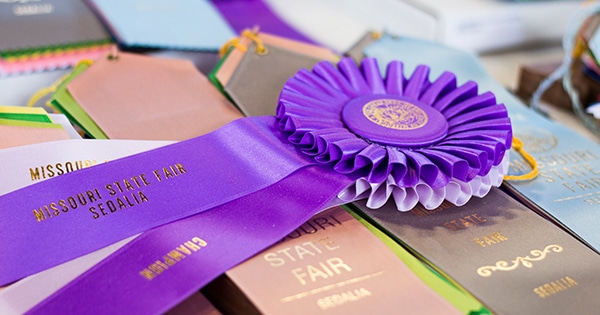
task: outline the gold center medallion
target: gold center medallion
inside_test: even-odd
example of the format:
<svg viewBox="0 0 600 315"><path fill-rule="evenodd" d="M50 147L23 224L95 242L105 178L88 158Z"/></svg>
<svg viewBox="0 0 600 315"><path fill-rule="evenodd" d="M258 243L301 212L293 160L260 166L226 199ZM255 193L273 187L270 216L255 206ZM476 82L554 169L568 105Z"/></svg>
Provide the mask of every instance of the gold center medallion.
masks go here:
<svg viewBox="0 0 600 315"><path fill-rule="evenodd" d="M404 101L393 99L377 99L369 102L363 106L363 114L372 122L380 126L398 130L414 130L422 127L427 123L428 118L425 112L419 107Z"/></svg>

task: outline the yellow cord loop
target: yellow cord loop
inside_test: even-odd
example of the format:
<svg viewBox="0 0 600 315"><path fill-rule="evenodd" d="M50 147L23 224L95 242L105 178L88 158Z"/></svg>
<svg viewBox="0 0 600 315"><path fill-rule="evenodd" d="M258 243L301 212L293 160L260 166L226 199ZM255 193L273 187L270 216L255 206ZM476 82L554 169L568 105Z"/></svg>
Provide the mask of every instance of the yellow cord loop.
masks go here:
<svg viewBox="0 0 600 315"><path fill-rule="evenodd" d="M244 30L241 35L249 38L256 43L257 47L257 52L259 55L263 55L267 53L267 49L260 38L259 39L258 34L257 32L253 32L249 30Z"/></svg>
<svg viewBox="0 0 600 315"><path fill-rule="evenodd" d="M41 99L50 93L54 93L59 86L68 78L72 75L69 73L64 75L55 81L51 86L40 89L31 96L26 106L29 107L33 107ZM93 61L89 59L82 59L76 64L75 68L81 64L86 64L90 65L93 64ZM51 108L56 112L58 111L53 107L48 100L45 105L50 108Z"/></svg>
<svg viewBox="0 0 600 315"><path fill-rule="evenodd" d="M242 51L242 52L246 52L247 48L240 43L240 39L236 37L232 39L227 42L220 48L219 53L219 58L223 58L225 54L229 51L230 48L234 47Z"/></svg>
<svg viewBox="0 0 600 315"><path fill-rule="evenodd" d="M504 176L504 180L521 180L519 181L530 180L536 178L539 172L536 160L523 149L523 143L517 138L513 136L512 143L512 148L516 151L528 162L532 169L531 171L525 174L519 175L508 175Z"/></svg>
<svg viewBox="0 0 600 315"><path fill-rule="evenodd" d="M47 95L51 93L55 92L58 87L63 81L69 77L69 73L61 77L54 83L51 86L39 89L39 90L32 95L27 104L27 107L34 107L35 104L41 99Z"/></svg>
<svg viewBox="0 0 600 315"><path fill-rule="evenodd" d="M257 54L262 55L268 53L268 50L258 35L258 31L252 31L247 29L241 32L241 36L246 37L253 41L257 46L257 51L256 49ZM219 57L223 58L226 53L233 47L238 49L243 52L247 52L247 47L242 44L240 39L241 38L237 37L232 39L227 42L220 48L219 53Z"/></svg>

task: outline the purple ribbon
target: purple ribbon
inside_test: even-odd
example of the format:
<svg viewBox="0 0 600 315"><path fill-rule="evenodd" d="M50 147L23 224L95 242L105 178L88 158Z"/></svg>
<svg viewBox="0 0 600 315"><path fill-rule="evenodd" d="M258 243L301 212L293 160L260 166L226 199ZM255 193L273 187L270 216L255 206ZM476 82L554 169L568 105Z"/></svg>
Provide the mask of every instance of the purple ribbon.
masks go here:
<svg viewBox="0 0 600 315"><path fill-rule="evenodd" d="M303 169L267 188L195 216L153 229L141 235L32 309L26 314L80 314L84 309L86 314L156 314L163 313L185 298L191 295L220 274L284 237L296 227L324 208L335 194L351 181L341 174L333 174L324 167L313 166ZM178 258L163 259L174 251L179 251ZM184 246L184 250L178 250L179 246ZM184 242L192 242L187 247ZM163 264L155 264L160 259ZM154 264L153 272L149 267Z"/></svg>
<svg viewBox="0 0 600 315"><path fill-rule="evenodd" d="M310 160L296 151L278 131L273 117L239 119L207 135L53 178L1 196L0 201L0 238L5 240L1 246L3 253L16 253L0 256L0 284L5 285L26 276L46 269L154 227L201 212L272 185L302 167L310 165ZM37 250L21 250L32 246L33 241Z"/></svg>
<svg viewBox="0 0 600 315"><path fill-rule="evenodd" d="M228 22L233 29L240 33L244 30L253 28L255 26L259 26L261 32L272 34L312 44L314 41L299 32L280 18L261 0L211 0L214 6L218 9Z"/></svg>
<svg viewBox="0 0 600 315"><path fill-rule="evenodd" d="M180 301L226 270L277 241L317 212L340 201L335 198L352 183L365 181L376 185L386 181L406 187L416 183L444 188L449 182L470 180L476 187L492 169L500 165L510 144L511 132L505 109L488 94L477 95L476 85L471 82L459 87L451 74L445 74L433 82L428 79L428 67L419 67L409 79L403 75L401 62L390 62L385 80L380 76L375 59L366 59L359 69L349 58L341 60L337 68L327 62L319 63L312 72L301 71L289 80L282 91L276 119L272 117L242 118L204 136L54 178L0 197L0 231L4 253L20 253L1 257L2 281L6 283L143 231L149 230L40 304L32 312L77 313L91 305L99 312L161 312ZM21 251L29 246L34 235L36 251Z"/></svg>

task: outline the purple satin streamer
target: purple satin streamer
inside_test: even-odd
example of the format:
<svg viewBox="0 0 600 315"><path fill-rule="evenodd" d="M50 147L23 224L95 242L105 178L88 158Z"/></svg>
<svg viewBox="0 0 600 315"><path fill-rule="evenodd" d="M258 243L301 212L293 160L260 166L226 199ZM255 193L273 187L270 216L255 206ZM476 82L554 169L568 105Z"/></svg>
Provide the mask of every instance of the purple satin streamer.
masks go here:
<svg viewBox="0 0 600 315"><path fill-rule="evenodd" d="M302 169L272 186L215 208L211 210L146 232L30 310L27 314L130 314L158 314L164 312L198 290L223 272L276 242L321 210L352 180L338 173L333 173L327 167L313 166ZM140 275L140 271L193 237L199 237L206 242L206 246L174 264L150 281Z"/></svg>
<svg viewBox="0 0 600 315"><path fill-rule="evenodd" d="M262 32L280 36L300 41L307 43L314 44L314 41L296 30L279 17L261 0L210 0L213 4L220 12L228 22L232 28L238 32L258 26Z"/></svg>
<svg viewBox="0 0 600 315"><path fill-rule="evenodd" d="M207 135L63 175L18 190L0 197L0 248L3 253L12 253L0 257L0 283L3 285L98 249L130 236L163 224L201 212L269 186L311 162L299 153L280 136L273 117L239 119ZM38 222L32 210L56 203L60 213ZM118 191L115 181L125 188L124 178L135 188L112 196L105 185L111 184L112 191ZM64 213L57 203L63 199L67 205L72 196L77 208L67 206L68 211ZM126 205L112 214L107 201L118 204L117 197ZM178 167L168 168L180 163L187 172L176 175ZM155 176L152 170L160 170L161 182ZM163 167L174 175L166 179ZM149 186L144 184L140 174L145 174ZM98 203L103 203L105 216L99 208ZM139 189L132 177L138 176ZM85 205L78 198L78 194L82 194ZM94 205L96 215L88 210ZM34 245L36 250L22 250ZM149 200L144 203L140 192ZM49 208L51 214L55 211Z"/></svg>

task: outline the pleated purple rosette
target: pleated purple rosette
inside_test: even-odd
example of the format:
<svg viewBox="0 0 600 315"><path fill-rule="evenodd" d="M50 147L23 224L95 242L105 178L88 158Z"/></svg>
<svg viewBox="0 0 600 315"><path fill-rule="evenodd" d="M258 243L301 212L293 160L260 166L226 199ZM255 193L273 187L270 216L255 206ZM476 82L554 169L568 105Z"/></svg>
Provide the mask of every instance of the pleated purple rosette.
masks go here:
<svg viewBox="0 0 600 315"><path fill-rule="evenodd" d="M421 65L417 67L409 78L403 74L403 64L398 60L387 65L386 77L382 77L376 59L365 58L359 67L349 58L344 58L335 66L328 62L319 63L310 71L303 69L286 82L280 95L277 117L280 129L288 135L288 140L314 159L318 163L331 164L336 172L359 175L359 179L337 196L345 201L367 198L367 207L379 208L392 196L399 211L409 211L419 202L428 209L437 208L445 199L456 205L463 205L473 196L484 197L492 186L499 186L508 169L508 153L512 140L511 124L505 106L497 103L492 92L478 93L477 83L470 81L458 86L454 74L445 72L432 82L429 78L429 67Z"/></svg>

